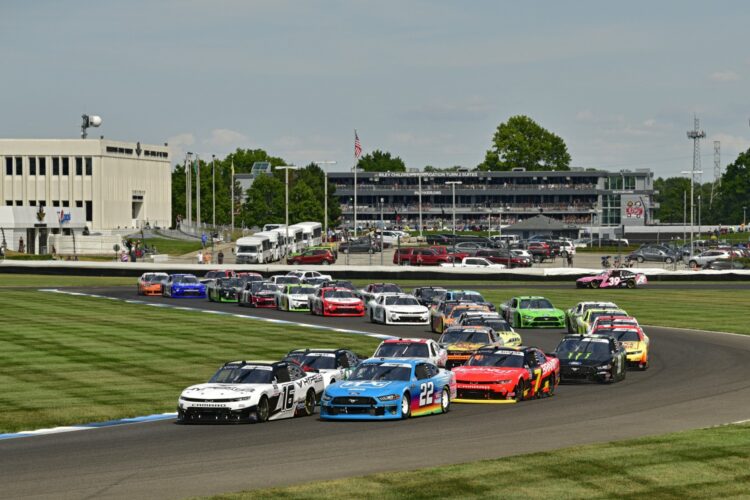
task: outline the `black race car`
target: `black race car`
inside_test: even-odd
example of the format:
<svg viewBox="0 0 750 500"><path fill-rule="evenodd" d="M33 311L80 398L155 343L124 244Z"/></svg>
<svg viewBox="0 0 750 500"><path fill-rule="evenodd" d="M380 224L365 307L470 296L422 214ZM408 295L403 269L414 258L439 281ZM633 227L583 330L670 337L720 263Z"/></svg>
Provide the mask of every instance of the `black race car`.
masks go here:
<svg viewBox="0 0 750 500"><path fill-rule="evenodd" d="M241 292L245 284L245 280L240 278L233 277L231 278L218 278L208 283L207 288L208 301L223 302L238 302L240 292Z"/></svg>
<svg viewBox="0 0 750 500"><path fill-rule="evenodd" d="M444 295L447 290L445 288L428 286L429 287L418 287L413 290L413 294L417 299L421 305L428 307L434 304Z"/></svg>
<svg viewBox="0 0 750 500"><path fill-rule="evenodd" d="M574 381L591 381L612 383L626 379L626 350L615 338L609 335L565 335L553 353L560 361L561 381L565 382Z"/></svg>

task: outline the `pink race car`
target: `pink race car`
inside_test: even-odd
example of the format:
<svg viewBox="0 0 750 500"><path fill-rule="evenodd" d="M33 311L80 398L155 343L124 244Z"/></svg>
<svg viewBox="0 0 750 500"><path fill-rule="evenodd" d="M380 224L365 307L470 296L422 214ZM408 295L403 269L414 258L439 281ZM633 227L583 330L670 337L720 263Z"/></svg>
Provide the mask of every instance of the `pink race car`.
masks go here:
<svg viewBox="0 0 750 500"><path fill-rule="evenodd" d="M647 284L647 277L641 273L637 273L624 269L610 269L594 276L583 277L576 280L576 288L634 288Z"/></svg>

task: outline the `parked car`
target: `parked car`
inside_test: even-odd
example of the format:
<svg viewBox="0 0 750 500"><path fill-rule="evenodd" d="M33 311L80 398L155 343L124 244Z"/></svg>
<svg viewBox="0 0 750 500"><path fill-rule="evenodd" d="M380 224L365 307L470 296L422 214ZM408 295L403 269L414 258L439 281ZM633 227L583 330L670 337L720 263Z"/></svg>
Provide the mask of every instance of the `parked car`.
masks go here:
<svg viewBox="0 0 750 500"><path fill-rule="evenodd" d="M413 265L417 266L428 265L439 265L451 261L447 254L439 254L436 250L429 248L423 248L405 247L395 250L393 258L393 263L399 265Z"/></svg>
<svg viewBox="0 0 750 500"><path fill-rule="evenodd" d="M445 263L441 264L441 267L450 267L482 269L497 270L505 269L506 265L491 262L487 259L480 257L465 257L461 262Z"/></svg>
<svg viewBox="0 0 750 500"><path fill-rule="evenodd" d="M376 253L382 249L375 239L365 238L355 240L351 240L343 242L339 245L339 251L344 254L351 253Z"/></svg>
<svg viewBox="0 0 750 500"><path fill-rule="evenodd" d="M336 260L331 250L327 249L307 249L301 253L291 256L287 259L287 263L293 265L305 265L314 264L327 265L334 264Z"/></svg>
<svg viewBox="0 0 750 500"><path fill-rule="evenodd" d="M626 258L626 260L635 260L641 264L645 261L656 262L662 262L668 264L673 263L678 258L672 251L665 247L653 246L644 246L629 254Z"/></svg>
<svg viewBox="0 0 750 500"><path fill-rule="evenodd" d="M522 257L507 249L496 248L494 249L480 249L475 256L485 258L491 262L497 264L501 264L509 268L524 267L530 267L532 264L532 257Z"/></svg>
<svg viewBox="0 0 750 500"><path fill-rule="evenodd" d="M526 249L532 256L533 262L542 262L545 260L549 259L553 256L551 247L548 243L541 241L531 241L527 242Z"/></svg>
<svg viewBox="0 0 750 500"><path fill-rule="evenodd" d="M747 268L743 263L734 260L726 259L718 259L710 262L706 265L704 269L717 270L739 270Z"/></svg>
<svg viewBox="0 0 750 500"><path fill-rule="evenodd" d="M733 256L731 252L726 250L707 250L697 255L693 255L687 259L689 266L693 268L698 267L703 267L715 260L722 259L729 259Z"/></svg>

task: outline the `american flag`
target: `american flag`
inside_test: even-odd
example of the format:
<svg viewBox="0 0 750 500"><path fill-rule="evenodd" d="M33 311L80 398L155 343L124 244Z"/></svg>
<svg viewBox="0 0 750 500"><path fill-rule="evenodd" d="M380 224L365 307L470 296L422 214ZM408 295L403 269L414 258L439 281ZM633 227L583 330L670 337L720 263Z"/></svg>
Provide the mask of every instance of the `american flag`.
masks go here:
<svg viewBox="0 0 750 500"><path fill-rule="evenodd" d="M362 148L360 140L356 131L355 129L354 155L356 159L360 157L362 152Z"/></svg>

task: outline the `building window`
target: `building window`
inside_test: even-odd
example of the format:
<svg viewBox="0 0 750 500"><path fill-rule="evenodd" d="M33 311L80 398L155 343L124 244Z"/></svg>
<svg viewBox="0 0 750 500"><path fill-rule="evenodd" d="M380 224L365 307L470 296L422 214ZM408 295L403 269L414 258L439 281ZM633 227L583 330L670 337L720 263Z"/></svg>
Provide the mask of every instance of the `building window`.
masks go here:
<svg viewBox="0 0 750 500"><path fill-rule="evenodd" d="M91 176L92 174L92 166L93 162L91 157L86 157L85 160L85 175L87 176Z"/></svg>
<svg viewBox="0 0 750 500"><path fill-rule="evenodd" d="M11 200L6 200L6 206L11 206L13 205L13 201Z"/></svg>
<svg viewBox="0 0 750 500"><path fill-rule="evenodd" d="M44 157L39 157L38 159L39 171L39 175L44 176L46 175L46 158Z"/></svg>
<svg viewBox="0 0 750 500"><path fill-rule="evenodd" d="M62 206L65 208L69 207L69 201L65 200L66 201L62 201Z"/></svg>
<svg viewBox="0 0 750 500"><path fill-rule="evenodd" d="M60 164L60 158L58 157L53 157L52 160L52 175L55 176L59 176L60 170L59 168Z"/></svg>
<svg viewBox="0 0 750 500"><path fill-rule="evenodd" d="M44 207L46 207L46 201L44 200L40 200L39 202L39 206Z"/></svg>
<svg viewBox="0 0 750 500"><path fill-rule="evenodd" d="M629 190L635 190L636 186L636 180L634 176L626 176L628 177L624 177L624 189Z"/></svg>
<svg viewBox="0 0 750 500"><path fill-rule="evenodd" d="M79 200L78 199L75 203L76 207L78 208L82 208L83 206L83 201Z"/></svg>
<svg viewBox="0 0 750 500"><path fill-rule="evenodd" d="M58 200L54 200L52 203L53 208L54 207L58 207L60 206L60 202Z"/></svg>
<svg viewBox="0 0 750 500"><path fill-rule="evenodd" d="M16 175L20 176L23 175L23 171L22 158L20 157L16 157L15 160L15 165Z"/></svg>
<svg viewBox="0 0 750 500"><path fill-rule="evenodd" d="M36 175L36 158L34 157L30 157L29 160L29 175Z"/></svg>
<svg viewBox="0 0 750 500"><path fill-rule="evenodd" d="M22 206L22 200L16 200L15 203L16 206Z"/></svg>
<svg viewBox="0 0 750 500"><path fill-rule="evenodd" d="M9 176L13 175L13 161L12 157L6 157L5 160L6 171L6 175Z"/></svg>
<svg viewBox="0 0 750 500"><path fill-rule="evenodd" d="M92 201L86 201L85 204L85 212L86 222L92 222L93 218L93 210Z"/></svg>
<svg viewBox="0 0 750 500"><path fill-rule="evenodd" d="M69 158L67 157L63 157L62 160L62 175L65 176L69 176Z"/></svg>
<svg viewBox="0 0 750 500"><path fill-rule="evenodd" d="M76 157L75 160L75 175L78 176L82 176L83 174L83 158L81 157Z"/></svg>
<svg viewBox="0 0 750 500"><path fill-rule="evenodd" d="M37 204L38 203L34 200L30 200L29 203L30 206L36 206Z"/></svg>
<svg viewBox="0 0 750 500"><path fill-rule="evenodd" d="M602 218L601 225L609 226L612 225L619 225L621 221L621 195L604 195L602 198L603 202L602 213Z"/></svg>

